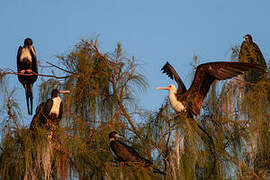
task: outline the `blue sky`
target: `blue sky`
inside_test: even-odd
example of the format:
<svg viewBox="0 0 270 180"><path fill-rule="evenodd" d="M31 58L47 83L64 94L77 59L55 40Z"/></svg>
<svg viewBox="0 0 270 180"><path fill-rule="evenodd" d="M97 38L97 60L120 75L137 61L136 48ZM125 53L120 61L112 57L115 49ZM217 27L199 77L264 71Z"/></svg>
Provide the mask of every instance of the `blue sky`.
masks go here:
<svg viewBox="0 0 270 180"><path fill-rule="evenodd" d="M1 26L0 30L1 42L0 54L1 52L0 68L7 68L16 69L16 55L18 46L23 44L24 38L29 37L33 39L38 58L43 64L47 61L56 62L55 56L64 54L70 51L73 45L77 43L82 39L88 39L99 38L99 46L103 52L112 51L116 46L117 41L121 43L127 56L134 56L143 67L143 71L149 82L150 86L146 94L140 97L139 105L144 108L152 110L159 108L168 92L155 90L156 86L166 86L174 82L168 79L167 75L161 74L160 69L167 60L174 66L188 87L190 82L187 77L191 69L190 64L194 55L198 55L201 63L211 61L229 59L231 46L240 45L243 40L242 36L248 33L252 34L254 40L259 46L268 62L270 58L270 26L269 22L270 16L270 0L262 0L258 1L250 0L176 0L161 1L157 0L139 0L135 1L121 0L49 0L45 1L37 0L1 0L0 5L0 18ZM17 95L22 107L26 105L24 95L24 91L16 76L10 75L10 85L18 87ZM33 88L37 92L37 85L40 81L38 80ZM25 111L25 118L31 119Z"/></svg>

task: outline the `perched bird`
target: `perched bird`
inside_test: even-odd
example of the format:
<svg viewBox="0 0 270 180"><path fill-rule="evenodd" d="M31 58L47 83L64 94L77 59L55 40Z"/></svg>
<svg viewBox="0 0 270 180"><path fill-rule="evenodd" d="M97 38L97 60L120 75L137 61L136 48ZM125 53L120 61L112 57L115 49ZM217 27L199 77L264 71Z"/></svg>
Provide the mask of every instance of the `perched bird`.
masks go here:
<svg viewBox="0 0 270 180"><path fill-rule="evenodd" d="M242 38L245 38L245 41L242 42L239 54L239 62L251 63L256 64L260 64L266 67L266 62L263 55L258 46L255 42L254 43L252 37L249 33ZM264 72L250 71L245 75L244 79L249 82L255 83L261 79L259 78L263 73Z"/></svg>
<svg viewBox="0 0 270 180"><path fill-rule="evenodd" d="M51 93L51 98L47 100L43 108L43 115L48 119L49 119L54 122L59 122L61 120L63 112L63 104L61 100L60 94L62 93L62 94L66 93L70 93L70 91L61 91L57 89L53 89Z"/></svg>
<svg viewBox="0 0 270 180"><path fill-rule="evenodd" d="M121 136L117 133L118 132L113 131L109 134L110 146L110 150L113 156L118 162L123 163L128 162L141 163L143 167L147 167L153 165L153 163L149 161L149 160L142 157L131 147L122 142L116 139L119 138L125 138ZM165 174L165 173L156 168L153 168L154 171L152 172L156 173Z"/></svg>
<svg viewBox="0 0 270 180"><path fill-rule="evenodd" d="M207 94L212 83L216 80L223 80L231 78L240 74L242 74L246 71L253 70L262 71L264 70L264 66L257 64L246 63L234 62L215 62L202 64L197 67L194 79L189 89L187 90L184 84L178 74L172 66L168 62L161 68L162 72L167 74L171 79L175 79L178 85L178 90L175 85L170 85L167 87L156 87L159 89L169 90L169 99L173 109L177 112L183 112L181 111L187 112L190 117L194 115L199 115L202 104L204 99Z"/></svg>
<svg viewBox="0 0 270 180"><path fill-rule="evenodd" d="M239 62L246 62L250 63L259 64L266 66L266 63L263 55L258 46L255 42L253 42L252 36L249 34L248 34L243 37L246 40L242 42L239 54Z"/></svg>
<svg viewBox="0 0 270 180"><path fill-rule="evenodd" d="M34 116L30 125L30 129L32 129L32 130L37 126L41 127L42 126L49 126L52 124L54 124L54 126L57 126L60 121L62 117L63 111L63 105L60 97L60 93L70 93L70 91L59 91L58 89L54 89L51 93L51 98L49 98L44 104L44 102L39 105L36 109L36 112ZM51 129L53 128L48 128Z"/></svg>
<svg viewBox="0 0 270 180"><path fill-rule="evenodd" d="M26 76L22 75L18 75L18 79L25 89L26 100L27 104L28 114L32 116L33 97L32 93L32 89L33 85L37 79L38 76L36 75L38 72L37 62L36 53L34 48L32 39L28 38L27 37L24 41L24 45L22 48L21 45L18 49L17 56L17 67L18 73L27 74L34 74ZM30 101L30 108L29 105L29 99Z"/></svg>

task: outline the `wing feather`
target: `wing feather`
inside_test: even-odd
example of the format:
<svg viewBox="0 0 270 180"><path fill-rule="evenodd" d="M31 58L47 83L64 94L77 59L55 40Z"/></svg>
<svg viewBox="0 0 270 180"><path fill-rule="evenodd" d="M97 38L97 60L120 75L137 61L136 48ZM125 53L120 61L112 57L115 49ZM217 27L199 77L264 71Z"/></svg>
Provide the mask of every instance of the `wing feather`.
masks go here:
<svg viewBox="0 0 270 180"><path fill-rule="evenodd" d="M242 74L246 71L252 70L259 71L263 71L265 70L265 66L257 64L246 63L234 62L214 62L212 63L208 63L202 64L198 66L191 86L187 92L184 96L184 98L189 102L187 102L190 108L191 107L193 112L197 112L194 114L199 114L200 109L204 99L208 92L211 85L214 81L215 80L223 80L235 77L236 76Z"/></svg>
<svg viewBox="0 0 270 180"><path fill-rule="evenodd" d="M168 75L171 79L176 81L178 85L178 90L176 91L179 91L177 92L181 94L186 92L187 91L185 86L180 77L173 67L174 66L171 66L167 61L166 63L161 69L162 73L164 73Z"/></svg>
<svg viewBox="0 0 270 180"><path fill-rule="evenodd" d="M148 160L143 158L131 147L120 141L116 140L111 142L110 143L110 147L115 155L116 155L118 160L136 162L141 162L146 164L150 164L152 163Z"/></svg>
<svg viewBox="0 0 270 180"><path fill-rule="evenodd" d="M22 70L20 64L20 59L22 51L22 47L20 45L17 52L17 70L18 72Z"/></svg>
<svg viewBox="0 0 270 180"><path fill-rule="evenodd" d="M51 97L50 99L47 100L45 106L43 110L45 116L48 116L53 105L53 101Z"/></svg>
<svg viewBox="0 0 270 180"><path fill-rule="evenodd" d="M58 118L60 121L62 119L63 111L63 104L61 100L60 106Z"/></svg>
<svg viewBox="0 0 270 180"><path fill-rule="evenodd" d="M37 60L36 53L34 48L33 46L31 50L30 48L30 52L32 59L32 71L35 71L33 72L38 73Z"/></svg>

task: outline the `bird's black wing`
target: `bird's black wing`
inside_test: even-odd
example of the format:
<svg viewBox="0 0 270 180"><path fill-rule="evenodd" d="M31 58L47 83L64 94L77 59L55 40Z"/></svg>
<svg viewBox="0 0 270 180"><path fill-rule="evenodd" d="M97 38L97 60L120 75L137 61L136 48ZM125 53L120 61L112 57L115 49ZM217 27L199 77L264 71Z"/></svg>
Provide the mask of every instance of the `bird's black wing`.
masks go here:
<svg viewBox="0 0 270 180"><path fill-rule="evenodd" d="M110 149L113 156L115 160L120 161L118 162L127 161L123 159L122 158L124 153L121 153L120 149L119 151L119 146L117 141L111 141L110 144Z"/></svg>
<svg viewBox="0 0 270 180"><path fill-rule="evenodd" d="M266 68L266 63L264 57L256 43L252 42L251 43L247 43L245 40L241 45L240 51L239 54L239 62L247 62L257 64L261 64L265 66Z"/></svg>
<svg viewBox="0 0 270 180"><path fill-rule="evenodd" d="M208 92L211 85L214 81L215 80L223 80L231 78L238 75L242 74L246 71L253 70L260 71L264 71L265 67L261 65L257 64L246 63L234 62L215 62L211 63L208 63L202 64L198 66L191 86L185 95L185 99L189 102L189 106L194 106L190 108L195 108L196 113L194 114L199 114L199 111L203 101ZM196 106L197 108L194 107Z"/></svg>
<svg viewBox="0 0 270 180"><path fill-rule="evenodd" d="M143 158L131 147L120 141L116 140L111 142L112 145L111 146L112 149L117 156L124 161L139 162L141 162L145 164L145 165L149 165L152 163L148 160Z"/></svg>
<svg viewBox="0 0 270 180"><path fill-rule="evenodd" d="M178 91L177 89L178 93L180 93L181 94L186 92L186 88L180 77L173 67L174 66L171 66L167 61L166 63L161 69L162 73L164 73L168 75L171 79L176 81L178 85Z"/></svg>
<svg viewBox="0 0 270 180"><path fill-rule="evenodd" d="M266 62L262 53L256 43L253 43L254 49L256 53L257 57L257 62L256 63L264 65L266 67L267 67L266 64Z"/></svg>
<svg viewBox="0 0 270 180"><path fill-rule="evenodd" d="M20 59L22 51L22 47L20 45L17 52L17 70L18 72L22 70L22 67L20 65Z"/></svg>
<svg viewBox="0 0 270 180"><path fill-rule="evenodd" d="M32 71L35 71L33 72L38 73L37 59L36 54L34 47L33 46L31 50L30 48L30 52L32 59Z"/></svg>
<svg viewBox="0 0 270 180"><path fill-rule="evenodd" d="M62 120L63 108L63 104L61 100L59 112L58 118L60 122L61 118Z"/></svg>
<svg viewBox="0 0 270 180"><path fill-rule="evenodd" d="M48 118L48 116L53 105L53 101L51 97L50 99L47 100L45 105L43 109L43 113L46 118Z"/></svg>
<svg viewBox="0 0 270 180"><path fill-rule="evenodd" d="M43 113L43 109L45 104L44 102L42 103L38 106L37 106L35 114L30 124L30 129L33 130L38 126L41 127L43 124L44 126L45 121L44 123L44 118L42 114Z"/></svg>

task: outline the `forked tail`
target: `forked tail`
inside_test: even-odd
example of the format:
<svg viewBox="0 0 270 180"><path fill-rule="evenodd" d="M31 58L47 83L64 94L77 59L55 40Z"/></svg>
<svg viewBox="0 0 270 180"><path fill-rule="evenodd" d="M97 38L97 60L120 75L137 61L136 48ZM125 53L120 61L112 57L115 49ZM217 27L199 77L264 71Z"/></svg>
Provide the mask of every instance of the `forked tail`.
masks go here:
<svg viewBox="0 0 270 180"><path fill-rule="evenodd" d="M32 115L33 98L32 93L32 84L26 84L25 87L25 91L27 106L28 114L31 115ZM30 108L29 105L29 98L30 100Z"/></svg>

